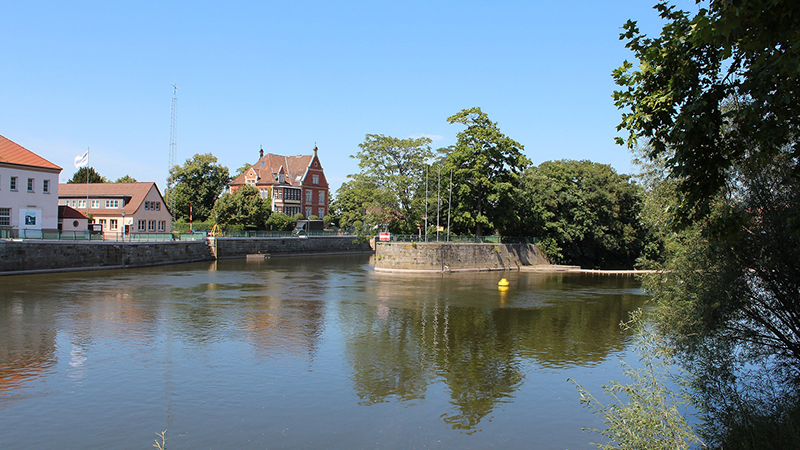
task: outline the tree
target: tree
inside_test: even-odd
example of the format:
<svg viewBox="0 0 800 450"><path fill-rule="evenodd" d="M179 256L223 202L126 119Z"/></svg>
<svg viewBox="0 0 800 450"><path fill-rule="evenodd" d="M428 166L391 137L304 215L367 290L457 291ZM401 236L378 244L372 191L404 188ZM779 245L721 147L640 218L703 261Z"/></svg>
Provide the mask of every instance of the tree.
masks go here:
<svg viewBox="0 0 800 450"><path fill-rule="evenodd" d="M682 216L692 218L707 212L710 198L723 188L728 179L727 171L746 159L769 159L786 148L795 159L800 155L800 146L796 140L800 123L800 43L800 8L791 0L713 0L693 15L661 1L655 6L666 23L659 38L649 38L642 34L634 21L628 21L621 36L639 61L638 67L627 61L612 74L621 88L613 93L616 106L624 111L618 130L628 130L628 139L616 139L634 149L639 138L648 140L651 158L665 158L670 175L681 182L680 189L685 195L680 205Z"/></svg>
<svg viewBox="0 0 800 450"><path fill-rule="evenodd" d="M389 136L368 134L359 146L360 151L351 157L358 159L360 172L349 177L356 182L351 187L365 188L370 191L359 208L370 212L377 224L387 225L389 231L400 233L411 233L416 231L424 209L424 197L419 195L420 188L424 185L424 175L427 160L434 156L430 146L431 140L425 137L401 139Z"/></svg>
<svg viewBox="0 0 800 450"><path fill-rule="evenodd" d="M236 178L247 171L247 170L253 166L249 163L245 163L244 165L237 169L236 173L231 177L231 179L235 179Z"/></svg>
<svg viewBox="0 0 800 450"><path fill-rule="evenodd" d="M647 242L652 240L641 223L639 217L643 192L627 175L620 175L610 166L589 161L560 160L543 163L537 167L530 167L523 172L516 197L518 203L521 228L520 234L535 236L541 239L543 249L552 262L578 265L593 268L631 268L641 254Z"/></svg>
<svg viewBox="0 0 800 450"><path fill-rule="evenodd" d="M109 180L96 172L94 168L87 166L78 169L70 180L67 181L68 184L81 183L105 183Z"/></svg>
<svg viewBox="0 0 800 450"><path fill-rule="evenodd" d="M119 178L114 182L119 183L135 183L138 181L137 180L129 175L128 176L127 174L122 177Z"/></svg>
<svg viewBox="0 0 800 450"><path fill-rule="evenodd" d="M797 261L800 256L800 162L800 129L800 8L786 0L713 0L693 14L678 10L663 0L655 6L666 22L658 38L646 38L630 20L621 36L640 62L637 67L626 61L613 75L621 89L613 93L617 106L624 110L618 129L628 131L628 138L617 140L634 148L644 138L648 162L661 165L670 178L650 194L644 217L652 223L665 225L665 263L652 266L662 271L645 279L645 288L654 295L653 321L694 377L694 393L705 418L703 433L710 444L726 448L797 448L800 444L800 299L800 277Z"/></svg>
<svg viewBox="0 0 800 450"><path fill-rule="evenodd" d="M215 203L212 212L218 225L240 225L247 229L264 229L267 221L270 215L271 201L269 198L262 198L258 190L252 186L246 185L233 194L227 193L222 195Z"/></svg>
<svg viewBox="0 0 800 450"><path fill-rule="evenodd" d="M294 218L284 213L280 212L272 212L266 222L266 226L268 230L277 231L292 231L296 224L297 219Z"/></svg>
<svg viewBox="0 0 800 450"><path fill-rule="evenodd" d="M531 161L522 153L523 149L522 145L502 134L495 122L491 122L486 114L476 107L463 110L447 119L450 124L459 123L465 125L466 129L458 133L456 145L447 154L444 174L453 170L453 226L457 231L468 232L474 228L476 236L481 236L485 230L497 229L501 232L517 223L514 205L513 194L520 174Z"/></svg>
<svg viewBox="0 0 800 450"><path fill-rule="evenodd" d="M167 201L171 203L174 209L173 214L180 219L189 219L191 204L194 220L204 221L209 218L213 207L217 199L227 185L230 180L228 168L217 163L217 158L210 153L194 155L191 159L187 159L183 166L174 166L171 170L167 181L169 186L174 186L167 195ZM171 202L168 196L174 196Z"/></svg>

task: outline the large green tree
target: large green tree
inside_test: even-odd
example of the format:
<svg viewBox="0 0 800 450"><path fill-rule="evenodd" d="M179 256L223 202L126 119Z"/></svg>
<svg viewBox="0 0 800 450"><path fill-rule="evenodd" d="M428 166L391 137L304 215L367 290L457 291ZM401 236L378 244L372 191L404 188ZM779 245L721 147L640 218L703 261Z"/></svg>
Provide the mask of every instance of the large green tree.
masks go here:
<svg viewBox="0 0 800 450"><path fill-rule="evenodd" d="M655 5L666 23L656 39L643 35L632 20L626 24L622 36L638 61L637 65L627 62L613 74L620 89L613 95L624 116L619 128L630 133L622 141L633 147L645 141L649 163L660 164L668 177L651 198L657 204L646 209L646 217L667 227L665 263L654 268L665 269L645 282L656 306L652 318L694 376L696 394L706 418L704 431L710 444L727 448L797 448L800 444L800 301L800 278L797 261L800 256L800 204L798 128L800 117L800 7L788 0L716 1L699 2L698 12L684 12L662 1Z"/></svg>
<svg viewBox="0 0 800 450"><path fill-rule="evenodd" d="M694 218L707 212L710 198L728 182L728 171L738 163L751 158L769 159L786 148L796 159L800 154L797 138L800 122L800 30L800 10L795 0L714 0L709 2L697 0L699 11L691 13L675 8L666 1L658 2L655 7L666 22L659 37L651 38L641 33L635 21L628 21L621 36L638 61L636 65L627 61L612 74L620 89L614 92L615 104L624 111L618 129L628 131L627 138L616 138L634 149L640 138L646 138L651 157L666 159L666 169L679 183L684 196L680 205L682 217Z"/></svg>
<svg viewBox="0 0 800 450"><path fill-rule="evenodd" d="M645 243L651 239L639 219L643 190L626 175L619 174L610 166L589 161L560 160L543 163L537 167L530 167L523 173L516 197L518 204L522 234L539 237L542 248L553 263L573 264L591 268L631 268L645 247Z"/></svg>
<svg viewBox="0 0 800 450"><path fill-rule="evenodd" d="M115 181L117 183L136 183L137 181L136 179L131 176L126 174Z"/></svg>
<svg viewBox="0 0 800 450"><path fill-rule="evenodd" d="M217 199L227 185L230 180L228 168L217 163L217 158L209 153L204 154L195 154L191 159L187 159L183 166L175 166L170 169L170 174L167 181L169 186L173 186L171 192L167 192L167 202L174 208L173 213L178 219L188 220L191 206L193 211L193 220L204 221L210 217L212 209Z"/></svg>
<svg viewBox="0 0 800 450"><path fill-rule="evenodd" d="M68 184L81 183L105 183L110 181L101 175L93 168L88 166L85 166L80 168L76 171L71 179L67 181Z"/></svg>
<svg viewBox="0 0 800 450"><path fill-rule="evenodd" d="M531 163L523 153L523 146L500 132L496 122L492 122L480 108L474 107L461 111L447 119L450 124L463 124L466 128L457 134L457 144L447 153L444 173L453 173L453 200L452 217L453 229L460 234L473 232L479 237L487 231L496 230L502 232L516 225L518 221L515 212L513 194L521 172Z"/></svg>
<svg viewBox="0 0 800 450"><path fill-rule="evenodd" d="M357 219L379 227L386 227L389 231L397 233L416 233L424 211L424 178L426 163L434 155L430 146L431 140L427 137L402 139L384 135L368 134L359 146L360 150L352 157L359 160L360 173L349 175L350 181L343 184L337 192L334 209L344 224L351 224Z"/></svg>
<svg viewBox="0 0 800 450"><path fill-rule="evenodd" d="M271 200L268 198L263 198L254 186L245 185L233 194L227 193L223 194L215 203L212 212L217 224L222 225L240 225L247 229L264 229L271 212Z"/></svg>

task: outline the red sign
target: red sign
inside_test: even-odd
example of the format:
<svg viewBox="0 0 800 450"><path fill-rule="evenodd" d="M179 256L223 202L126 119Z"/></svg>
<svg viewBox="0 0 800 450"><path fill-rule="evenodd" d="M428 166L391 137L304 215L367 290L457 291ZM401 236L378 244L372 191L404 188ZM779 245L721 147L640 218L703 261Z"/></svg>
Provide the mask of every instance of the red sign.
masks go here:
<svg viewBox="0 0 800 450"><path fill-rule="evenodd" d="M379 235L379 240L382 241L390 241L390 233L388 232L380 232Z"/></svg>

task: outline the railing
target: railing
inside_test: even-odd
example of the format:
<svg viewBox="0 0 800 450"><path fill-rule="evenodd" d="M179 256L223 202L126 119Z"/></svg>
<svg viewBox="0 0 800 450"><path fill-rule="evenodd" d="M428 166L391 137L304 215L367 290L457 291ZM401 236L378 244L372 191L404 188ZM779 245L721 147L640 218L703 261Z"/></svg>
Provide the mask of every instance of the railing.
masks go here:
<svg viewBox="0 0 800 450"><path fill-rule="evenodd" d="M166 233L133 233L125 235L121 233L99 233L87 231L68 231L46 230L12 229L0 229L0 239L48 240L53 241L96 241L119 242L146 242L187 241L203 240L206 236L205 233L178 234Z"/></svg>
<svg viewBox="0 0 800 450"><path fill-rule="evenodd" d="M470 236L439 235L438 240L436 235L427 235L427 242L425 236L413 235L390 234L390 242L416 242L441 243L512 243L535 244L539 242L539 238L535 237L514 237L493 235L480 237ZM376 236L376 242L381 242L379 236Z"/></svg>

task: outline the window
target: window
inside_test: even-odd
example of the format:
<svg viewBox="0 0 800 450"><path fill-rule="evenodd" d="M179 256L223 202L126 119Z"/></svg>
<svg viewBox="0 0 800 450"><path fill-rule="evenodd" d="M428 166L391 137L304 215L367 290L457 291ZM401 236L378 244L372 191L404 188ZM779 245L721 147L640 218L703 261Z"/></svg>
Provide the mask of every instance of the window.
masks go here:
<svg viewBox="0 0 800 450"><path fill-rule="evenodd" d="M145 231L146 229L146 221L144 220L138 220L138 231Z"/></svg>
<svg viewBox="0 0 800 450"><path fill-rule="evenodd" d="M34 181L36 181L32 178L28 178L27 181L27 191L30 192L34 192Z"/></svg>
<svg viewBox="0 0 800 450"><path fill-rule="evenodd" d="M99 223L100 223L102 228L105 229L106 229L106 219L99 219Z"/></svg>
<svg viewBox="0 0 800 450"><path fill-rule="evenodd" d="M78 207L81 208L86 208L87 204L87 201L85 200L80 200L78 203Z"/></svg>
<svg viewBox="0 0 800 450"><path fill-rule="evenodd" d="M10 226L11 208L0 208L0 226Z"/></svg>
<svg viewBox="0 0 800 450"><path fill-rule="evenodd" d="M145 210L149 210L150 208L150 203L149 201L145 201L144 204L144 208Z"/></svg>
<svg viewBox="0 0 800 450"><path fill-rule="evenodd" d="M100 201L98 200L91 200L91 207L94 208L99 208L100 206Z"/></svg>
<svg viewBox="0 0 800 450"><path fill-rule="evenodd" d="M50 180L43 180L43 193L50 193Z"/></svg>
<svg viewBox="0 0 800 450"><path fill-rule="evenodd" d="M149 220L148 223L148 231L155 231L156 229L156 221L154 220Z"/></svg>
<svg viewBox="0 0 800 450"><path fill-rule="evenodd" d="M105 207L108 208L119 208L119 200L106 200L105 203Z"/></svg>
<svg viewBox="0 0 800 450"><path fill-rule="evenodd" d="M325 208L321 208L323 207L319 208L318 209L318 217L320 218L324 218L325 214Z"/></svg>
<svg viewBox="0 0 800 450"><path fill-rule="evenodd" d="M309 189L310 190L306 190L306 202L311 204L313 196L313 192Z"/></svg>
<svg viewBox="0 0 800 450"><path fill-rule="evenodd" d="M162 220L158 222L158 231L163 232L165 231L165 224L166 222Z"/></svg>
<svg viewBox="0 0 800 450"><path fill-rule="evenodd" d="M160 210L160 204L162 203L158 202L153 202L155 207L155 210L158 211Z"/></svg>
<svg viewBox="0 0 800 450"><path fill-rule="evenodd" d="M320 191L319 194L319 204L325 204L325 191Z"/></svg>
<svg viewBox="0 0 800 450"><path fill-rule="evenodd" d="M17 190L17 177L13 176L11 177L10 178L10 190L15 191Z"/></svg>
<svg viewBox="0 0 800 450"><path fill-rule="evenodd" d="M305 216L307 218L311 216L312 214L312 208L310 207L306 207Z"/></svg>
<svg viewBox="0 0 800 450"><path fill-rule="evenodd" d="M312 176L312 183L316 185L317 184L319 184L319 175L315 174L313 175Z"/></svg>
<svg viewBox="0 0 800 450"><path fill-rule="evenodd" d="M110 219L109 225L111 230L117 230L118 224L118 220L116 219Z"/></svg>

